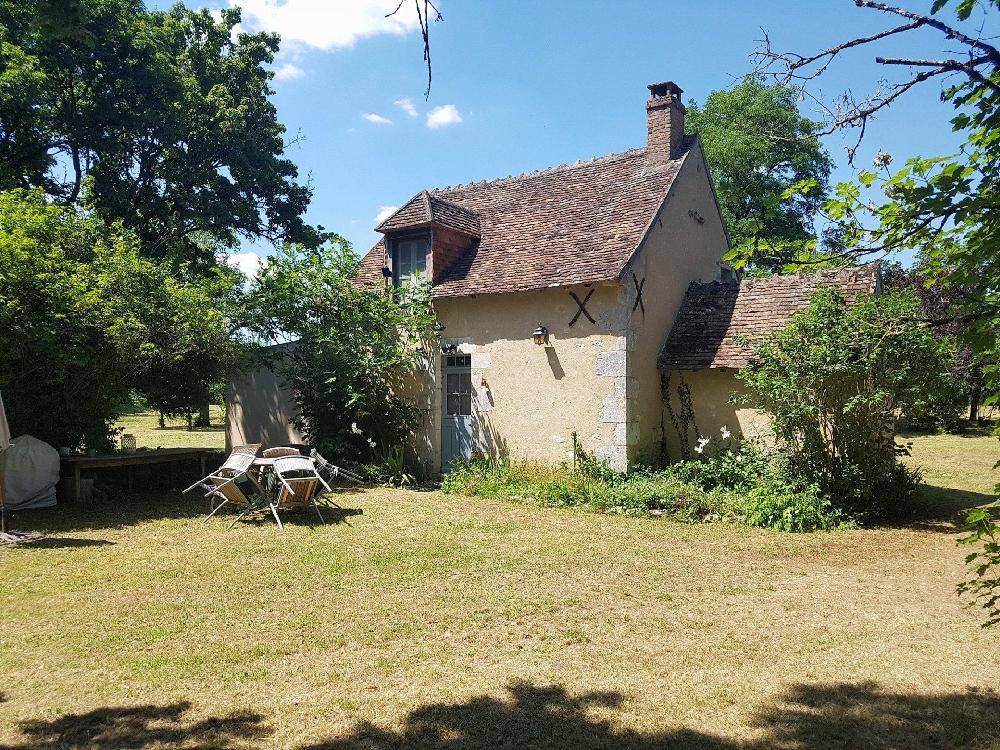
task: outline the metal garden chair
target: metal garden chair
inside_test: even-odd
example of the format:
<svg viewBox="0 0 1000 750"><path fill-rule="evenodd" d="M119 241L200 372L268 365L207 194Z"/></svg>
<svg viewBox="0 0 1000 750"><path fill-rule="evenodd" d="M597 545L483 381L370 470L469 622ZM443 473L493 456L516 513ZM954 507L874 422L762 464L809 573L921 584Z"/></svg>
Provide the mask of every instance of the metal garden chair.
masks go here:
<svg viewBox="0 0 1000 750"><path fill-rule="evenodd" d="M275 484L275 491L266 501L278 526L283 529L283 525L279 515L279 510L301 507L312 507L322 523L326 524L316 500L322 489L331 492L331 487L318 472L311 458L299 455L275 458L272 467ZM255 508L249 508L234 520L234 524Z"/></svg>
<svg viewBox="0 0 1000 750"><path fill-rule="evenodd" d="M228 503L241 507L246 511L255 508L256 504L246 496L236 482L245 476L262 496L266 493L257 480L249 471L261 446L257 444L235 446L220 467L207 476L185 489L183 495L197 488L207 489L205 497L209 498L209 514L204 518L205 522ZM222 502L215 504L217 500Z"/></svg>
<svg viewBox="0 0 1000 750"><path fill-rule="evenodd" d="M263 450L262 455L263 458L275 458L289 456L300 456L301 454L298 449L290 447L274 447Z"/></svg>
<svg viewBox="0 0 1000 750"><path fill-rule="evenodd" d="M327 460L317 450L312 449L310 453L310 457L313 461L318 473L326 480L330 482L342 477L350 481L361 484L365 482L364 478L351 471L335 465Z"/></svg>

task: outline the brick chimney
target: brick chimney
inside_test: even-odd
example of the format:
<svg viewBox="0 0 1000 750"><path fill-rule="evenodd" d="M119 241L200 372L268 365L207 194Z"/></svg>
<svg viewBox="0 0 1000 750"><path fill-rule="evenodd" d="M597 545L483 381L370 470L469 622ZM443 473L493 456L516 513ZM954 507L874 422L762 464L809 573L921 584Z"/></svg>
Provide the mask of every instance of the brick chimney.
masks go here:
<svg viewBox="0 0 1000 750"><path fill-rule="evenodd" d="M646 103L648 126L647 159L650 163L661 164L678 157L682 150L684 139L684 121L685 109L681 101L682 90L673 82L667 81L648 85L650 96Z"/></svg>

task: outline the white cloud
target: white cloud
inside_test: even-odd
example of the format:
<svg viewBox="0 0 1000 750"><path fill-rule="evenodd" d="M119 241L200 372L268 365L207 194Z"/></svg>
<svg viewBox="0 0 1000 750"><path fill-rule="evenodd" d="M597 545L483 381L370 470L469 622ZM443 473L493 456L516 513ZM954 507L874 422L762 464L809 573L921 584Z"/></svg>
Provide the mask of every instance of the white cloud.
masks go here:
<svg viewBox="0 0 1000 750"><path fill-rule="evenodd" d="M375 218L375 222L376 226L384 221L398 210L399 206L388 205L390 206L380 206L377 214Z"/></svg>
<svg viewBox="0 0 1000 750"><path fill-rule="evenodd" d="M281 81L294 80L303 77L305 73L303 69L298 66L291 63L286 63L275 70L274 81Z"/></svg>
<svg viewBox="0 0 1000 750"><path fill-rule="evenodd" d="M434 108L427 114L426 121L427 127L433 129L456 124L463 122L462 117L456 106L452 104L446 104Z"/></svg>
<svg viewBox="0 0 1000 750"><path fill-rule="evenodd" d="M254 279L261 269L267 263L265 259L253 252L248 252L227 255L224 260L229 265L239 269L249 279Z"/></svg>
<svg viewBox="0 0 1000 750"><path fill-rule="evenodd" d="M410 98L406 97L393 102L394 104L406 113L409 117L414 118L418 116L418 113L415 106Z"/></svg>
<svg viewBox="0 0 1000 750"><path fill-rule="evenodd" d="M405 35L419 28L418 20L413 2L405 2L397 13L388 18L384 17L395 9L398 0L229 0L229 5L242 7L242 23L251 30L262 30L279 33L283 43L299 44L324 50L351 47L359 39L384 34Z"/></svg>
<svg viewBox="0 0 1000 750"><path fill-rule="evenodd" d="M367 121L377 125L388 125L392 124L392 120L375 113L366 112L361 115L363 119L367 120Z"/></svg>

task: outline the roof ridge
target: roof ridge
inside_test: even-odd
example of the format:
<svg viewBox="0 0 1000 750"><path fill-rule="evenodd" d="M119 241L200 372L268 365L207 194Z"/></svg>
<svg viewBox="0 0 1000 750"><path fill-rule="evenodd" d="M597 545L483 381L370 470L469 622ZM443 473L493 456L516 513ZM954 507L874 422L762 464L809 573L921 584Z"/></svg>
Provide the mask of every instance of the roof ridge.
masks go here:
<svg viewBox="0 0 1000 750"><path fill-rule="evenodd" d="M423 191L428 193L430 199L441 202L457 209L459 209L468 213L478 215L478 212L470 208L455 201L448 199L436 194L432 191Z"/></svg>
<svg viewBox="0 0 1000 750"><path fill-rule="evenodd" d="M492 179L455 184L431 189L432 194L436 194L475 186L478 187L504 183L556 173L591 164L608 162L634 156L645 152L645 147L640 147L580 160L570 163L565 163L545 168Z"/></svg>

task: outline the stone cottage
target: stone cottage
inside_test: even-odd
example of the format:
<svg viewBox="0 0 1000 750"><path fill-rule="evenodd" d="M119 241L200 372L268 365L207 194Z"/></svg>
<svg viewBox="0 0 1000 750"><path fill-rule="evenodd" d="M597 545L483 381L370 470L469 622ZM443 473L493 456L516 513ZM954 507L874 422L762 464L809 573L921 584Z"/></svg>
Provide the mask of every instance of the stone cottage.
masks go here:
<svg viewBox="0 0 1000 750"><path fill-rule="evenodd" d="M779 303L786 280L742 286L722 259L730 247L698 136L685 136L681 89L671 81L650 85L645 108L648 137L642 148L516 176L419 192L376 229L384 236L363 258L359 282L372 285L405 284L414 273L431 280L434 308L444 331L433 369L420 375L415 396L425 415L415 448L430 471L446 470L453 458L479 452L554 462L570 456L573 432L582 446L618 470L660 458L668 444L660 368L683 370L694 381L693 370L713 371L738 363L705 354L720 342L696 339L698 300L719 297L718 311L738 311L740 299L755 310L762 295L775 301L759 308L775 327L788 319L788 306ZM270 373L252 373L230 388L228 442L300 442L288 422L288 404ZM696 384L707 400L696 407L721 416L728 394L713 373ZM684 347L705 353L682 357Z"/></svg>

